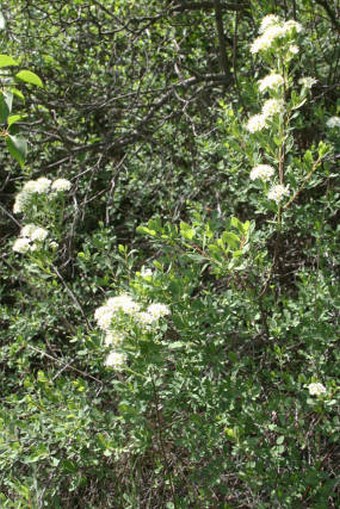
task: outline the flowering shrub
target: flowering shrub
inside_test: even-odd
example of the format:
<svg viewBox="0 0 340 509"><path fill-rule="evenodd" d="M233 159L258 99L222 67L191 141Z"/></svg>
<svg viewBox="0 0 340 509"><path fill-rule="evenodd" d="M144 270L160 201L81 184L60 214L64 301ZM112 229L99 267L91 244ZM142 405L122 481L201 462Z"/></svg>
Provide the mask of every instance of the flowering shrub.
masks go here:
<svg viewBox="0 0 340 509"><path fill-rule="evenodd" d="M219 109L214 102L207 131L199 131L194 119L209 98L204 94L197 96L198 110L186 98L186 90L193 82L181 76L185 88L170 87L184 109L174 123L193 133L191 139L176 137L167 110L155 144L144 142L125 154L113 172L111 164L127 138L124 119L114 127L121 130L117 149L104 152L101 139L88 135L78 162L76 150L66 173L59 152L62 141L72 153L73 139L65 134L56 140L58 160L47 164L48 150L35 171L28 169L12 184L14 207L7 212L16 229L10 231L3 263L5 283L10 286L0 316L2 330L0 357L3 373L0 446L1 507L163 509L254 508L337 507L335 479L338 393L334 367L337 335L336 318L336 230L335 147L339 120L322 100L328 68L313 66L315 40L309 40L308 28L294 20L284 21L279 15L269 14L259 23L258 36L249 44L249 21L236 16L234 45L235 87L225 93ZM73 23L82 17L86 5L64 6ZM94 167L87 165L86 154L98 145L101 151ZM91 7L89 18L108 15L112 25L111 10ZM166 32L160 29L163 11L151 21L161 40ZM133 40L134 47L153 44L149 27L146 40ZM98 81L111 72L109 56L104 63ZM70 179L53 177L53 168L59 165L58 174L71 175ZM236 56L243 49L244 61L238 70ZM316 78L304 75L305 68L315 68ZM185 57L171 52L169 70L177 58ZM166 148L173 145L174 155L168 162ZM263 9L258 3L252 4L255 14ZM80 96L79 107L91 110ZM137 20L125 25L129 33ZM110 30L101 32L103 38L112 36ZM128 67L118 70L126 79ZM114 17L121 6L115 2ZM60 111L52 119L57 124ZM97 111L103 111L102 98Z"/></svg>

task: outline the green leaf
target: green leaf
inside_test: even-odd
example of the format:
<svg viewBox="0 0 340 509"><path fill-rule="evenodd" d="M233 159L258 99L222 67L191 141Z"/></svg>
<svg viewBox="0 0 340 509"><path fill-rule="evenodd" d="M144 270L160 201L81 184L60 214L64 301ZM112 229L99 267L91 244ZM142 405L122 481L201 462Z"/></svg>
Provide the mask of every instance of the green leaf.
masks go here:
<svg viewBox="0 0 340 509"><path fill-rule="evenodd" d="M39 76L33 72L28 70L22 70L15 75L16 78L19 79L24 82L30 84L43 88L43 83Z"/></svg>
<svg viewBox="0 0 340 509"><path fill-rule="evenodd" d="M233 250L238 249L240 244L240 238L234 233L225 231L222 235L222 239L224 243L228 244L229 247Z"/></svg>
<svg viewBox="0 0 340 509"><path fill-rule="evenodd" d="M10 56L9 55L1 54L0 55L0 68L12 66L17 66L18 64L18 62Z"/></svg>
<svg viewBox="0 0 340 509"><path fill-rule="evenodd" d="M9 127L14 124L25 118L25 115L22 115L16 114L14 115L10 115L7 120L8 127Z"/></svg>
<svg viewBox="0 0 340 509"><path fill-rule="evenodd" d="M13 95L13 93L9 91L3 91L0 95L0 122L3 123L7 123L7 118L9 115L12 109Z"/></svg>
<svg viewBox="0 0 340 509"><path fill-rule="evenodd" d="M194 238L195 234L194 228L193 230L190 226L190 225L184 222L181 222L180 225L180 233L182 237L188 240L192 240Z"/></svg>
<svg viewBox="0 0 340 509"><path fill-rule="evenodd" d="M23 94L19 89L15 88L11 88L12 93L21 100L24 101L25 101L25 98Z"/></svg>
<svg viewBox="0 0 340 509"><path fill-rule="evenodd" d="M21 136L7 135L6 140L7 148L12 156L19 164L22 168L24 165L27 153L27 143L25 139Z"/></svg>
<svg viewBox="0 0 340 509"><path fill-rule="evenodd" d="M1 11L0 12L0 30L4 30L6 25L6 21Z"/></svg>

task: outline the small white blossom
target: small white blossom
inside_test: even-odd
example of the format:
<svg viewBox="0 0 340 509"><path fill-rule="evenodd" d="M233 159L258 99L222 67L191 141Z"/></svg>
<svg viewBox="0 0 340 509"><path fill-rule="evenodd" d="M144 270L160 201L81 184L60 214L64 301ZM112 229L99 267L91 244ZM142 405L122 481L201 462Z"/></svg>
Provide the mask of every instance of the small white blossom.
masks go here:
<svg viewBox="0 0 340 509"><path fill-rule="evenodd" d="M28 200L28 196L30 196L26 193L20 192L16 195L15 202L13 208L13 212L16 214L23 212L23 211Z"/></svg>
<svg viewBox="0 0 340 509"><path fill-rule="evenodd" d="M256 114L249 118L248 122L247 123L246 128L249 132L254 133L263 130L266 126L267 128L266 121L266 117L262 114Z"/></svg>
<svg viewBox="0 0 340 509"><path fill-rule="evenodd" d="M250 51L254 54L258 53L262 51L266 51L271 48L274 42L279 39L285 36L286 33L283 27L279 25L270 25L262 35L255 39L251 46Z"/></svg>
<svg viewBox="0 0 340 509"><path fill-rule="evenodd" d="M48 235L48 231L45 229L41 227L36 227L36 229L32 232L31 236L31 240L33 241L37 241L42 242L45 240Z"/></svg>
<svg viewBox="0 0 340 509"><path fill-rule="evenodd" d="M29 238L17 238L12 247L13 251L23 254L28 253L26 252L31 251L31 246L32 248L31 242Z"/></svg>
<svg viewBox="0 0 340 509"><path fill-rule="evenodd" d="M112 320L114 315L114 311L110 309L105 305L96 309L95 312L94 317L97 323L99 328L105 331L109 329L111 326Z"/></svg>
<svg viewBox="0 0 340 509"><path fill-rule="evenodd" d="M303 28L302 25L294 20L289 20L283 24L283 30L284 30L286 34L294 34L295 32L298 33L302 32Z"/></svg>
<svg viewBox="0 0 340 509"><path fill-rule="evenodd" d="M115 331L108 331L105 336L104 343L106 347L112 346L116 347L120 346L123 342L125 337L121 334Z"/></svg>
<svg viewBox="0 0 340 509"><path fill-rule="evenodd" d="M127 361L127 359L126 354L115 351L111 351L108 355L105 361L105 366L118 370L118 371L123 369Z"/></svg>
<svg viewBox="0 0 340 509"><path fill-rule="evenodd" d="M308 385L308 388L310 395L315 396L319 396L323 394L326 394L327 391L323 384L319 383L312 383Z"/></svg>
<svg viewBox="0 0 340 509"><path fill-rule="evenodd" d="M262 110L262 115L267 119L272 117L277 114L281 113L283 110L284 104L282 100L278 99L268 99L264 104Z"/></svg>
<svg viewBox="0 0 340 509"><path fill-rule="evenodd" d="M54 251L56 251L58 248L58 243L55 241L51 241L49 244L50 248Z"/></svg>
<svg viewBox="0 0 340 509"><path fill-rule="evenodd" d="M277 15L269 14L271 15L266 15L262 20L259 30L259 33L263 33L270 27L274 25L279 25L280 23L280 19Z"/></svg>
<svg viewBox="0 0 340 509"><path fill-rule="evenodd" d="M68 180L64 178L59 178L61 179L57 179L52 183L51 188L51 190L57 192L61 192L70 190L71 186L71 182Z"/></svg>
<svg viewBox="0 0 340 509"><path fill-rule="evenodd" d="M299 49L297 45L293 44L289 46L288 50L291 55L297 55L299 53Z"/></svg>
<svg viewBox="0 0 340 509"><path fill-rule="evenodd" d="M332 129L333 128L340 128L340 117L337 116L333 116L327 120L326 125L327 127Z"/></svg>
<svg viewBox="0 0 340 509"><path fill-rule="evenodd" d="M122 294L122 295L110 298L108 300L106 304L107 307L114 312L121 311L126 314L131 315L136 314L140 309L140 305L133 300L132 297L126 294Z"/></svg>
<svg viewBox="0 0 340 509"><path fill-rule="evenodd" d="M156 321L155 317L151 314L145 311L138 313L137 317L136 317L138 321L139 321L141 325L147 326L151 324Z"/></svg>
<svg viewBox="0 0 340 509"><path fill-rule="evenodd" d="M48 231L45 229L41 227L37 226L33 224L29 224L27 225L26 225L21 229L20 236L29 238L32 241L39 241L41 242L45 240L48 235Z"/></svg>
<svg viewBox="0 0 340 509"><path fill-rule="evenodd" d="M284 186L280 184L276 185L275 185L269 190L268 195L268 199L271 200L276 201L274 202L278 203L282 200L284 196L288 196L289 194L289 190L288 186Z"/></svg>
<svg viewBox="0 0 340 509"><path fill-rule="evenodd" d="M29 202L32 194L45 194L49 193L51 184L51 180L45 177L41 177L36 180L30 180L25 183L21 191L17 194L13 208L13 213L22 213Z"/></svg>
<svg viewBox="0 0 340 509"><path fill-rule="evenodd" d="M150 305L149 305L147 309L147 313L154 317L154 320L157 320L170 314L171 313L169 307L164 304L158 303L154 303Z"/></svg>
<svg viewBox="0 0 340 509"><path fill-rule="evenodd" d="M262 179L260 180L266 181L270 180L270 178L274 175L275 171L270 165L264 164L260 164L255 167L251 170L250 177L251 180Z"/></svg>
<svg viewBox="0 0 340 509"><path fill-rule="evenodd" d="M282 76L280 74L276 73L271 73L263 78L263 79L259 80L259 89L262 93L266 90L275 90L277 89L284 84L284 80Z"/></svg>
<svg viewBox="0 0 340 509"><path fill-rule="evenodd" d="M122 312L129 315L134 315L138 313L140 309L139 303L134 302L131 296L123 294L119 296L113 297L108 299L104 305L96 309L94 316L99 328L105 331L111 328L112 321L114 317L117 313Z"/></svg>
<svg viewBox="0 0 340 509"><path fill-rule="evenodd" d="M32 180L27 182L24 186L22 191L24 192L42 194L46 194L50 191L51 181L50 179L43 177L41 177L36 180Z"/></svg>
<svg viewBox="0 0 340 509"><path fill-rule="evenodd" d="M152 269L143 267L142 268L140 273L141 277L146 278L151 277L153 276L153 272Z"/></svg>
<svg viewBox="0 0 340 509"><path fill-rule="evenodd" d="M305 88L309 89L313 87L317 82L317 80L311 77L304 77L300 79L299 80L299 84L303 86Z"/></svg>

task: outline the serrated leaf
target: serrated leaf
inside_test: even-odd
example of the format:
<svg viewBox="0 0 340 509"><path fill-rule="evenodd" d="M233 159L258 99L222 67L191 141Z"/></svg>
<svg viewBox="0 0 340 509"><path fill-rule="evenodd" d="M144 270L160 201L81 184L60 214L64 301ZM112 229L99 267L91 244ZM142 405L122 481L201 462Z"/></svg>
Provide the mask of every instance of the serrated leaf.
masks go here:
<svg viewBox="0 0 340 509"><path fill-rule="evenodd" d="M27 143L26 139L21 136L7 135L6 140L7 148L14 159L18 162L21 167L23 167L26 159L27 151Z"/></svg>
<svg viewBox="0 0 340 509"><path fill-rule="evenodd" d="M8 55L2 54L0 54L0 68L12 66L17 66L18 64L18 62L12 57Z"/></svg>
<svg viewBox="0 0 340 509"><path fill-rule="evenodd" d="M22 70L15 75L16 78L26 83L34 85L43 88L43 83L41 79L38 75L31 71L27 70Z"/></svg>

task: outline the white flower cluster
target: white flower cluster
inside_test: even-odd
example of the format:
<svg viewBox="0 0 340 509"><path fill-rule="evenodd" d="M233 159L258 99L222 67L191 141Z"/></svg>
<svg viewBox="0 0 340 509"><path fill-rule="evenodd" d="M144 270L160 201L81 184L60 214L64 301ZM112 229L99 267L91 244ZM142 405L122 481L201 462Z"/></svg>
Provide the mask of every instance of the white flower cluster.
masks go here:
<svg viewBox="0 0 340 509"><path fill-rule="evenodd" d="M105 332L105 337L104 342L105 346L112 348L105 362L105 365L117 369L121 369L126 362L127 358L125 353L116 349L122 347L125 338L123 333L115 328L119 327L119 320L125 315L131 318L136 325L145 327L147 330L152 326L156 326L160 319L170 314L170 310L165 304L157 303L153 303L148 306L146 310L141 311L141 306L133 300L130 295L125 294L115 297L109 298L104 305L96 309L94 316L99 328Z"/></svg>
<svg viewBox="0 0 340 509"><path fill-rule="evenodd" d="M267 90L276 90L281 86L284 84L284 78L279 74L273 72L266 76L258 82L260 92L263 92Z"/></svg>
<svg viewBox="0 0 340 509"><path fill-rule="evenodd" d="M340 128L340 117L337 116L333 116L327 120L326 125L327 127L332 129L333 128Z"/></svg>
<svg viewBox="0 0 340 509"><path fill-rule="evenodd" d="M146 311L140 312L137 317L141 324L146 325L155 324L160 319L170 314L170 310L166 305L159 303L154 303L149 305Z"/></svg>
<svg viewBox="0 0 340 509"><path fill-rule="evenodd" d="M45 177L41 177L36 180L30 180L25 183L21 191L16 195L15 202L13 208L13 213L19 213L23 212L25 208L29 203L31 199L34 194L44 194L46 195L51 194L53 195L57 193L66 191L71 188L71 182L66 179L60 178L53 181Z"/></svg>
<svg viewBox="0 0 340 509"><path fill-rule="evenodd" d="M114 316L121 312L128 315L134 315L138 313L140 309L139 304L134 301L131 296L125 294L108 299L106 303L95 311L95 320L97 321L98 327L104 331L109 331L110 327L111 327Z"/></svg>
<svg viewBox="0 0 340 509"><path fill-rule="evenodd" d="M317 80L311 77L304 77L299 79L299 84L303 87L307 89L311 89L317 82Z"/></svg>
<svg viewBox="0 0 340 509"><path fill-rule="evenodd" d="M289 195L289 190L288 186L284 186L284 185L279 184L277 185L272 186L267 195L269 200L273 200L277 203L279 203L284 197Z"/></svg>
<svg viewBox="0 0 340 509"><path fill-rule="evenodd" d="M37 226L33 224L28 224L21 229L19 238L14 242L13 246L13 250L19 253L24 254L30 251L36 251L38 248L40 243L44 242L48 235L48 231L41 227Z"/></svg>
<svg viewBox="0 0 340 509"><path fill-rule="evenodd" d="M318 382L316 383L312 383L308 385L308 388L310 395L315 396L320 396L327 393L327 391L323 384L322 384Z"/></svg>
<svg viewBox="0 0 340 509"><path fill-rule="evenodd" d="M272 47L275 42L284 40L285 38L294 36L302 31L302 25L293 20L282 22L278 16L272 15L267 15L262 21L259 31L262 34L257 38L255 40L251 46L251 52L254 54L258 53L262 51L266 51Z"/></svg>
<svg viewBox="0 0 340 509"><path fill-rule="evenodd" d="M267 125L265 116L262 114L256 114L249 118L246 128L250 133L254 133L263 130Z"/></svg>
<svg viewBox="0 0 340 509"><path fill-rule="evenodd" d="M246 127L248 131L252 133L260 131L268 126L268 122L276 115L283 112L284 106L284 102L280 99L276 99L272 98L267 100L263 105L262 112L251 117L249 119Z"/></svg>
<svg viewBox="0 0 340 509"><path fill-rule="evenodd" d="M262 114L266 117L264 118L269 119L271 118L277 114L281 113L283 111L284 105L283 100L277 99L273 99L273 98L265 101L265 102L262 109Z"/></svg>
<svg viewBox="0 0 340 509"><path fill-rule="evenodd" d="M259 179L263 181L268 181L273 176L275 172L273 168L269 165L265 164L259 164L251 170L250 177L251 180L254 180Z"/></svg>
<svg viewBox="0 0 340 509"><path fill-rule="evenodd" d="M127 356L124 353L113 350L108 355L105 361L105 366L112 368L118 371L122 370L126 364L127 360Z"/></svg>

